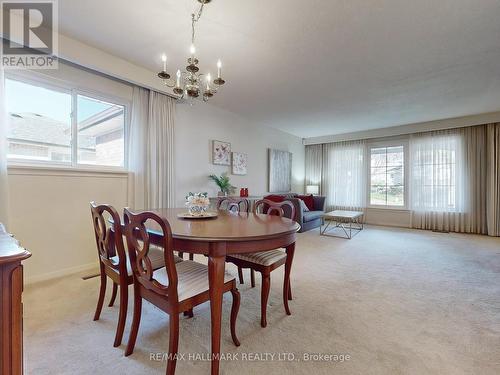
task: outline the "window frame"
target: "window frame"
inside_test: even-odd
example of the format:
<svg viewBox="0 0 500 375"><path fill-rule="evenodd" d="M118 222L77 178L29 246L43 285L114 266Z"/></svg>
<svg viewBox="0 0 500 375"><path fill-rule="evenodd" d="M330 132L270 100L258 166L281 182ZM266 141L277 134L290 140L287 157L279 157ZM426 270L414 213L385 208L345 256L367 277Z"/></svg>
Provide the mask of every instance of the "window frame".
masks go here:
<svg viewBox="0 0 500 375"><path fill-rule="evenodd" d="M409 177L408 172L409 154L408 156L409 148L409 141L406 137L405 139L383 140L370 142L366 144L367 162L366 164L367 168L366 172L367 174L366 205L368 209L394 210L407 211L409 206ZM403 200L404 204L400 206L372 204L370 199L371 191L371 181L372 177L371 172L371 150L375 148L394 147L399 147L403 146L403 167L404 179Z"/></svg>
<svg viewBox="0 0 500 375"><path fill-rule="evenodd" d="M130 118L130 112L131 102L118 97L93 90L76 86L49 76L45 77L36 76L31 74L29 76L11 71L5 73L5 79L11 80L38 87L70 95L72 104L71 113L71 162L48 161L17 158L7 158L7 167L30 167L48 169L61 169L104 172L128 172L128 134ZM110 103L122 106L124 107L124 157L123 166L109 166L94 164L82 164L78 163L78 121L77 117L78 105L78 95L84 96Z"/></svg>

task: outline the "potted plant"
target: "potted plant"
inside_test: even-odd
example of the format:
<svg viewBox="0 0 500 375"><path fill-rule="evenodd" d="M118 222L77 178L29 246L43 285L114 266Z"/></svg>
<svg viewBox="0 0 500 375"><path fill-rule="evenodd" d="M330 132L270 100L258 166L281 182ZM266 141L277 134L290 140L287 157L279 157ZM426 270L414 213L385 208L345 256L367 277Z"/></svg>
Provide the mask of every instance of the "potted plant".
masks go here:
<svg viewBox="0 0 500 375"><path fill-rule="evenodd" d="M208 177L219 187L220 191L218 194L220 196L226 196L231 194L235 189L235 187L230 183L230 179L227 175L227 173L224 173L219 176L213 174Z"/></svg>

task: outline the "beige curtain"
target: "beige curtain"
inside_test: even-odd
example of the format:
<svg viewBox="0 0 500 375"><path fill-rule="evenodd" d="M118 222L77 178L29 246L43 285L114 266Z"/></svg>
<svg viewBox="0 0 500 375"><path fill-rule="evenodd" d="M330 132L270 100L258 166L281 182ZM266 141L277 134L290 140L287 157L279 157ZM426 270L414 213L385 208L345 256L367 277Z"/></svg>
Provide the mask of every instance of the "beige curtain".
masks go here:
<svg viewBox="0 0 500 375"><path fill-rule="evenodd" d="M463 195L463 208L455 212L426 210L422 211L412 211L412 227L416 228L480 234L487 234L491 236L500 236L500 123L468 127L453 130L463 138L463 148L461 152L463 157L464 183L460 188ZM414 194L414 189L410 185L410 194Z"/></svg>
<svg viewBox="0 0 500 375"><path fill-rule="evenodd" d="M468 186L467 207L464 226L460 228L461 232L484 234L492 236L500 236L500 123L490 124L470 127L462 129L464 136L466 146L465 151L466 169Z"/></svg>
<svg viewBox="0 0 500 375"><path fill-rule="evenodd" d="M319 186L319 194L322 194L322 186L323 152L323 145L319 144L320 145L307 145L305 149L305 185L314 185Z"/></svg>
<svg viewBox="0 0 500 375"><path fill-rule="evenodd" d="M129 205L136 208L167 208L175 206L174 137L175 100L165 95L139 87L134 87L129 137L128 167L132 175L129 181Z"/></svg>
<svg viewBox="0 0 500 375"><path fill-rule="evenodd" d="M486 125L486 162L487 176L486 180L487 186L486 192L487 197L486 199L488 235L493 236L500 236L500 123Z"/></svg>
<svg viewBox="0 0 500 375"><path fill-rule="evenodd" d="M4 73L4 69L0 66L0 223L3 223L7 228L8 224L8 205L7 164L7 144L6 140L7 132L7 117L5 105L5 96Z"/></svg>

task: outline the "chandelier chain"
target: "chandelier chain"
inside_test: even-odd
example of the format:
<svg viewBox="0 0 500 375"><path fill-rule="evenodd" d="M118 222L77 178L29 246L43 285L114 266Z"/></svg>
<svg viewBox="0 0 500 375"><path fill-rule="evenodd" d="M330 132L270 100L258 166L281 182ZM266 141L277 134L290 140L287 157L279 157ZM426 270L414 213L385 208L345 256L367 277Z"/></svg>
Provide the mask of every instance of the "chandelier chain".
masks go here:
<svg viewBox="0 0 500 375"><path fill-rule="evenodd" d="M194 44L195 40L195 28L196 24L199 20L201 18L205 2L202 2L200 8L196 14L194 13L192 13L192 44Z"/></svg>

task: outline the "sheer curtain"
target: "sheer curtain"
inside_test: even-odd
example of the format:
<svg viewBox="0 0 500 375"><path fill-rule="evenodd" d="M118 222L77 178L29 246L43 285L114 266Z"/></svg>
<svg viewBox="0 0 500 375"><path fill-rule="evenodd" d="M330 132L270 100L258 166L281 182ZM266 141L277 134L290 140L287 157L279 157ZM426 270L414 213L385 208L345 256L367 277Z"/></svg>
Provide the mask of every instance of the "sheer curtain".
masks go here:
<svg viewBox="0 0 500 375"><path fill-rule="evenodd" d="M464 224L465 214L467 210L466 203L467 188L464 159L464 138L460 130L434 132L429 134L416 134L411 136L410 140L409 157L410 205L412 212L412 226L416 228L449 231L460 231Z"/></svg>
<svg viewBox="0 0 500 375"><path fill-rule="evenodd" d="M366 208L367 171L366 156L366 147L364 141L355 141L351 142L343 142L327 144L323 145L323 156L322 173L323 181L322 192L327 198L327 203L328 209L354 209L358 210Z"/></svg>
<svg viewBox="0 0 500 375"><path fill-rule="evenodd" d="M7 144L6 140L7 130L7 117L5 105L5 96L4 73L4 69L0 66L0 223L3 223L7 228L8 224L8 197L7 174L7 163L6 159L7 155Z"/></svg>
<svg viewBox="0 0 500 375"><path fill-rule="evenodd" d="M175 206L174 156L175 100L165 95L139 87L134 87L131 117L129 128L128 166L133 175L129 180L129 205L138 208L166 208Z"/></svg>

